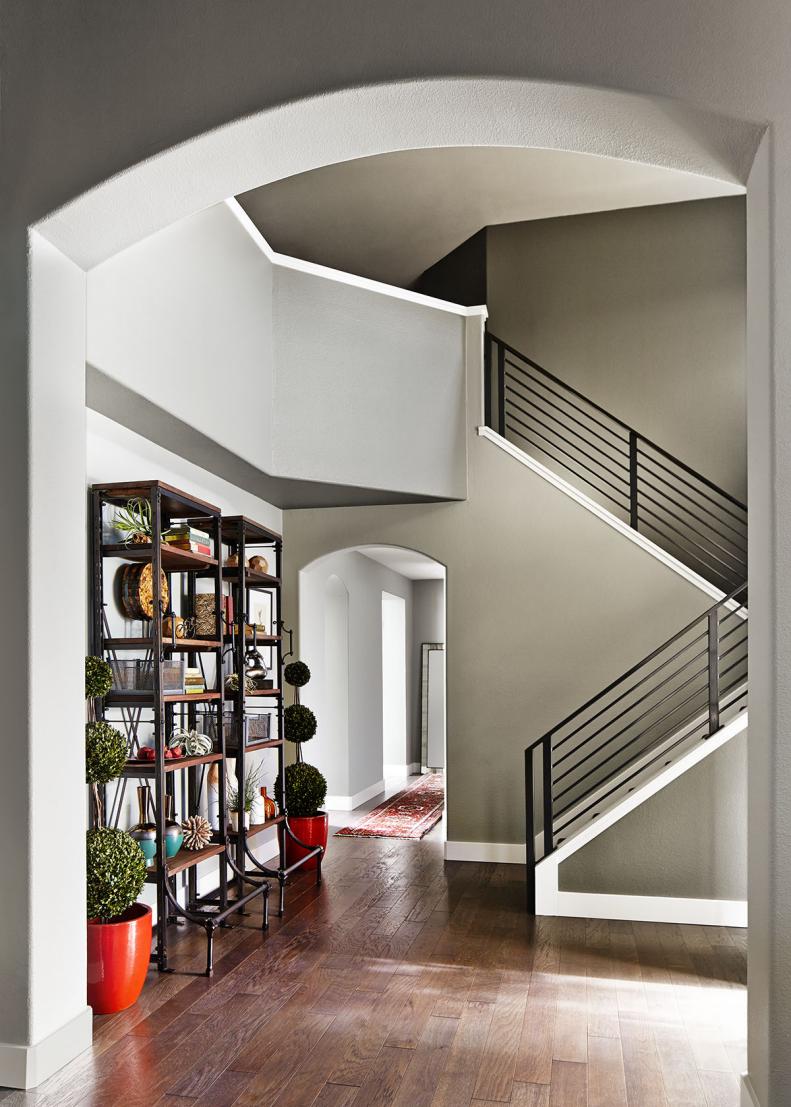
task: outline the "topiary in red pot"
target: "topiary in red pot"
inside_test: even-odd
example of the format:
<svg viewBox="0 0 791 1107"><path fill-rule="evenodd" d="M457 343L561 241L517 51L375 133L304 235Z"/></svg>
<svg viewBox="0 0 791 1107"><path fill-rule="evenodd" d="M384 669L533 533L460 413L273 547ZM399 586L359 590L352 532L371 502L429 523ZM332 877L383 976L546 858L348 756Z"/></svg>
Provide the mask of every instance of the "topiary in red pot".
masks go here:
<svg viewBox="0 0 791 1107"><path fill-rule="evenodd" d="M137 842L122 830L98 827L87 832L88 1003L98 1015L124 1010L136 1001L143 987L150 958L152 931L152 914L150 906L135 903L143 888L146 875L146 859Z"/></svg>
<svg viewBox="0 0 791 1107"><path fill-rule="evenodd" d="M328 815L320 809L326 799L327 785L326 780L319 770L310 764L299 762L286 766L285 773L286 808L289 827L299 842L295 841L286 832L286 864L290 865L306 856L310 849L320 845L326 854L328 835ZM302 868L315 870L318 860L313 856ZM275 786L276 800L283 807L279 778Z"/></svg>

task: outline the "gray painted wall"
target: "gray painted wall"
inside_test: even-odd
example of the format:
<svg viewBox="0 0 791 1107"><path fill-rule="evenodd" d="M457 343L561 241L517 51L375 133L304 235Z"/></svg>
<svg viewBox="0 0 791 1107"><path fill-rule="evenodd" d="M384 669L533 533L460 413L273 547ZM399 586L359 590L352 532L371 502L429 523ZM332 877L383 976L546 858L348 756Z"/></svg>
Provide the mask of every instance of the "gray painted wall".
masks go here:
<svg viewBox="0 0 791 1107"><path fill-rule="evenodd" d="M448 757L448 838L459 842L524 842L522 768L524 747L708 606L710 599L492 444L480 437L469 427L470 495L465 503L294 511L283 514L287 551L285 601L289 611L297 604L296 571L317 557L355 543L396 544L416 549L447 565ZM719 819L720 804L745 783L742 772L722 790L716 779L701 789L695 812L706 823ZM703 851L697 858L690 844L690 868L699 873L701 886L712 887L710 858ZM468 376L470 410L474 411L480 391L480 363ZM642 891L649 895L665 876L642 865ZM728 898L735 881L731 873L714 894ZM703 778L716 771L707 764L701 767ZM668 825L677 814L671 804Z"/></svg>
<svg viewBox="0 0 791 1107"><path fill-rule="evenodd" d="M559 871L560 889L567 891L637 895L646 894L698 898L746 899L747 892L746 791L747 771L747 733L742 733L562 863Z"/></svg>
<svg viewBox="0 0 791 1107"><path fill-rule="evenodd" d="M746 388L745 363L746 230L744 197L723 198L495 226L487 231L487 297L490 330L735 495L746 502Z"/></svg>

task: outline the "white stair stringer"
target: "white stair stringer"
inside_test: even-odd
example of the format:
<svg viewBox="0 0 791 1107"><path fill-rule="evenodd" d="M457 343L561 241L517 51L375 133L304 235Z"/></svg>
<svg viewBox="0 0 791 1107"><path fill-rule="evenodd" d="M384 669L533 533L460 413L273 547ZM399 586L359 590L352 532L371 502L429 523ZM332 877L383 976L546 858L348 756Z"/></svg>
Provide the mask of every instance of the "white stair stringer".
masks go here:
<svg viewBox="0 0 791 1107"><path fill-rule="evenodd" d="M596 810L595 817L583 816L570 825L564 839L552 853L538 862L535 872L537 915L712 925L747 926L747 903L743 901L567 892L559 889L559 869L561 864L584 846L747 728L748 712L744 709L706 740L694 737L674 750L672 761L643 781L638 776L629 782L628 791L611 797ZM661 747L655 747L644 756L646 760L654 758ZM678 733L666 742L676 745ZM588 809L591 801L589 796L582 805ZM540 835L535 842L541 848L543 840ZM611 780L607 786L608 792L613 785Z"/></svg>
<svg viewBox="0 0 791 1107"><path fill-rule="evenodd" d="M478 426L478 435L486 439L540 476L638 546L706 594L717 600L724 599L725 593L658 545L635 530L601 504L587 495L526 452L487 426ZM728 605L733 611L740 605L731 600Z"/></svg>

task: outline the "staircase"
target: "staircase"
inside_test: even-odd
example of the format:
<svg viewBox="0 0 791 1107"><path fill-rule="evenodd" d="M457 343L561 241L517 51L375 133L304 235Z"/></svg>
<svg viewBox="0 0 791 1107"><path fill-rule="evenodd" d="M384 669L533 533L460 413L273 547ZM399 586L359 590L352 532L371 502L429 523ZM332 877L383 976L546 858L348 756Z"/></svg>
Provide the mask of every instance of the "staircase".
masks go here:
<svg viewBox="0 0 791 1107"><path fill-rule="evenodd" d="M531 914L576 914L557 887L560 862L747 727L747 509L737 499L506 343L487 332L485 339L485 416L487 427L580 490L623 524L642 535L716 589L717 602L525 749L527 905ZM692 906L689 921L701 920Z"/></svg>

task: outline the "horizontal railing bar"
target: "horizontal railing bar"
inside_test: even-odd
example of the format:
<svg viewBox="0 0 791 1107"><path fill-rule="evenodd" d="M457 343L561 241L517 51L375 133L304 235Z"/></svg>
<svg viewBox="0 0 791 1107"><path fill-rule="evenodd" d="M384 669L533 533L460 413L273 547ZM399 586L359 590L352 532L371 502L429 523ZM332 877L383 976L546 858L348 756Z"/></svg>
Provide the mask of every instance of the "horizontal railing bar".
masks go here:
<svg viewBox="0 0 791 1107"><path fill-rule="evenodd" d="M735 536L736 540L728 539L720 530L719 535L736 546L738 541L747 543L747 524L738 529L722 517L717 515L714 510L700 503L694 502L695 511L704 513L714 520L719 527L724 527ZM661 498L693 514L689 506L689 501L678 500L647 478L645 467L638 467L638 482L640 487L646 486L658 493ZM679 496L684 496L683 490L679 490L668 482L666 482L666 488L678 493ZM746 553L746 545L736 547ZM649 470L651 476L656 475Z"/></svg>
<svg viewBox="0 0 791 1107"><path fill-rule="evenodd" d="M584 748L591 741L632 711L640 707L650 697L659 691L671 681L680 676L686 671L686 664L645 693L642 699L630 705L617 715L610 719L601 727L579 743L556 762L553 763L553 768L557 768L564 762ZM620 733L624 733L639 722L669 698L677 694L691 680L707 672L708 665L696 671L691 678L675 687L640 715L629 723ZM707 656L708 650L701 650L691 659L688 664ZM596 752L602 749L611 741L620 735L615 734L596 747ZM571 771L584 761L583 759L574 763L567 772ZM558 782L563 777L557 777Z"/></svg>
<svg viewBox="0 0 791 1107"><path fill-rule="evenodd" d="M607 463L620 461L605 454L601 448L571 429L564 427L565 434L557 430L544 419L540 419L532 412L521 406L513 397L515 395L526 404L530 404L541 416L545 414L537 404L508 387L506 392L509 393L506 416L511 415L514 409L531 421L529 425L535 425L542 428L579 452L589 460L600 466L616 479L621 480L628 488L629 484L628 461L620 466L625 470L625 475L620 475ZM549 419L559 422L555 417L549 415ZM587 450L581 448L578 442L583 443Z"/></svg>
<svg viewBox="0 0 791 1107"><path fill-rule="evenodd" d="M706 620L711 612L724 607L746 588L746 583L742 582L729 593L692 620L685 626L639 661L620 676L593 696L549 731L550 735L565 726L600 698L608 693L641 668L660 654L674 642L678 641L698 624ZM546 736L542 735L531 744L530 748L540 745Z"/></svg>
<svg viewBox="0 0 791 1107"><path fill-rule="evenodd" d="M638 497L640 503L650 503L669 514L720 551L725 556L742 566L746 564L746 550L736 546L733 542L688 508L671 500L667 497L660 499L646 493L644 484L638 487ZM730 548L723 546L721 542L730 542ZM695 523L699 523L706 530L701 530ZM672 504L674 508L668 507L668 503Z"/></svg>
<svg viewBox="0 0 791 1107"><path fill-rule="evenodd" d="M523 378L545 389L549 394L565 403L587 419L594 423L613 437L617 443L628 445L628 436L622 436L623 428L619 426L617 432L611 426L597 418L588 411L574 403L564 394L566 390L565 386L559 389L552 389L547 381L530 373L521 366L506 359L506 369L515 370L520 373Z"/></svg>
<svg viewBox="0 0 791 1107"><path fill-rule="evenodd" d="M702 697L702 701L700 705L689 710L688 715L674 723L652 741L646 744L636 756L640 756L640 753L649 753L652 748L677 731L682 730L706 707L707 695L707 687L690 694L678 707L690 701ZM600 770L634 744L635 739L632 739L595 766ZM585 781L589 774L569 786L564 791L556 795L553 792L553 800L558 801ZM579 802L580 797L577 797L559 813L558 817L570 809ZM656 726L666 718L673 716L679 708L674 708L652 726ZM615 771L620 772L624 766L619 765ZM603 782L599 779L594 786L598 787ZM607 779L606 775L603 780Z"/></svg>
<svg viewBox="0 0 791 1107"><path fill-rule="evenodd" d="M530 443L534 449L540 450L562 467L573 473L601 494L616 502L622 510L628 510L628 505L620 504L611 493L599 488L590 480L576 471L573 466L556 457L549 449L535 442L526 434L512 426L505 429L510 429L521 438ZM608 482L593 470L577 459L570 457L574 463L592 474L596 479L607 485L618 495L626 497L623 491ZM543 437L538 432L522 423L521 425L539 437ZM562 453L566 453L554 443L549 443L553 448L557 449ZM511 421L521 422L516 419Z"/></svg>
<svg viewBox="0 0 791 1107"><path fill-rule="evenodd" d="M630 722L618 732L608 738L592 751L576 762L556 778L555 783L558 783L576 770L588 760L604 749L612 742L626 733L645 719L664 703L679 693L693 681L709 672L707 664L697 671ZM624 749L639 738L639 734L619 748ZM667 716L663 716L646 729L650 730ZM583 743L571 753L577 752L587 743ZM568 758L571 754L564 755L564 760ZM681 701L682 706L687 699ZM701 692L707 690L701 688ZM633 706L641 706L637 704Z"/></svg>
<svg viewBox="0 0 791 1107"><path fill-rule="evenodd" d="M608 442L603 436L574 416L567 413L551 400L535 390L528 382L514 380L507 375L507 379L513 380L513 384L507 384L507 389L525 402L531 403L544 413L544 409L540 407L538 401L546 404L558 411L562 418L546 413L549 418L554 418L558 423L564 420L574 422L586 434L592 435L602 443L602 450L616 450L616 456L611 460L621 462L628 470L629 464L628 444L624 442L620 443L624 448L622 455L617 457L617 447L615 443ZM517 389L524 389L537 399L531 400Z"/></svg>
<svg viewBox="0 0 791 1107"><path fill-rule="evenodd" d="M568 734L559 740L553 747L553 752L557 751L568 741L583 730L598 718L605 714L628 695L632 694L653 676L660 672L669 664L699 642L707 638L707 629L704 632L693 639L670 657L637 682L626 689L617 697L610 701L595 714L590 717ZM693 656L686 664L698 658L708 651L704 650Z"/></svg>
<svg viewBox="0 0 791 1107"><path fill-rule="evenodd" d="M735 573L744 566L737 565L733 568L715 554L708 550L693 539L688 537L676 527L669 523L661 516L650 509L641 506L640 516L643 517L647 514L660 522L662 526L677 534L684 540L705 554L720 565L723 566L728 573ZM706 559L697 558L701 563L706 564Z"/></svg>
<svg viewBox="0 0 791 1107"><path fill-rule="evenodd" d="M726 593L732 590L734 586L734 581L738 579L738 574L726 574L701 558L696 556L666 533L660 527L649 520L645 519L641 521L640 533L662 547L677 559Z"/></svg>
<svg viewBox="0 0 791 1107"><path fill-rule="evenodd" d="M689 488L697 495L708 500L740 524L746 524L746 520L737 515L726 506L718 503L704 490L699 489L682 475L676 473L661 461L644 450L641 455L643 464L649 466L649 471L665 483L669 483L657 470L662 470L670 475L675 480ZM746 516L748 512L748 508L715 484L670 455L654 444L650 443L652 449L667 457L687 473L699 480L710 490L715 492L735 507ZM638 445L640 440L647 442L638 432Z"/></svg>
<svg viewBox="0 0 791 1107"><path fill-rule="evenodd" d="M609 420L628 432L637 434L638 440L651 448L739 508L746 512L746 506L729 493L660 446L583 394L557 377L540 365L496 336L491 334L492 340L521 361L529 365L534 369L601 413Z"/></svg>
<svg viewBox="0 0 791 1107"><path fill-rule="evenodd" d="M566 828L585 816L589 811L607 801L613 793L628 785L633 780L644 772L657 761L667 759L667 755L675 750L677 746L690 740L698 729L706 730L709 723L702 723L685 733L680 735L677 741L665 747L652 759L644 763L634 772L621 780L608 792L601 795L564 824L553 829L554 837L560 835ZM561 814L566 813L579 803L584 801L587 796L607 782L605 778L577 800ZM639 752L627 762L623 769L627 768L642 756ZM617 774L613 773L609 779ZM559 813L557 818L563 817Z"/></svg>

